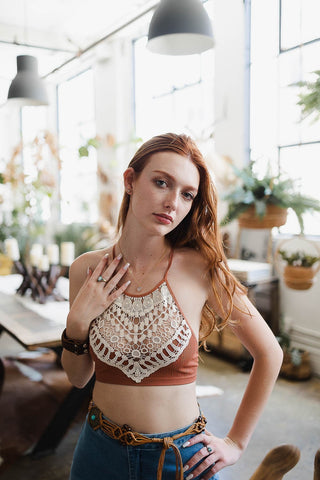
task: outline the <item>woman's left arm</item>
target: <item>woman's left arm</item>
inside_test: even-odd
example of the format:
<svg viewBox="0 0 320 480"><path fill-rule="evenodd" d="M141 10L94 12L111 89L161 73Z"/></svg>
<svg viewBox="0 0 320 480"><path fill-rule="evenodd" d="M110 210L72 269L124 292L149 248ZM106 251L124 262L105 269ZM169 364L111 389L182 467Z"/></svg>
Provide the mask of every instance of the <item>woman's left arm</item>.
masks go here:
<svg viewBox="0 0 320 480"><path fill-rule="evenodd" d="M188 461L188 470L202 459L202 463L187 478L194 478L212 465L210 469L202 478L207 480L224 467L234 464L238 460L248 444L251 436L275 384L282 363L283 353L274 335L260 314L245 295L239 294L235 302L239 308L233 308L232 319L236 321L230 328L253 357L253 364L248 383L241 402L231 427L227 435L224 439L216 437L207 431L193 438L189 444L201 442L205 445L193 458Z"/></svg>
<svg viewBox="0 0 320 480"><path fill-rule="evenodd" d="M274 335L260 314L245 295L243 299L250 314L242 313L238 314L239 323L231 327L234 333L249 352L253 358L253 364L246 389L234 421L227 436L236 442L243 451L248 444L251 436L267 401L271 393L279 373L283 358L283 353L279 344Z"/></svg>

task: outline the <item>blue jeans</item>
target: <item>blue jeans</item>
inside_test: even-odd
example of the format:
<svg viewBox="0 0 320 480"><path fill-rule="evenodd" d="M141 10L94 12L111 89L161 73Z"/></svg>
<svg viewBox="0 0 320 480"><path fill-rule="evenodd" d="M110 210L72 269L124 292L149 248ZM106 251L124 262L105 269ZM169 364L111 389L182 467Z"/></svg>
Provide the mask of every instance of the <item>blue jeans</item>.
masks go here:
<svg viewBox="0 0 320 480"><path fill-rule="evenodd" d="M87 420L83 427L77 444L75 450L69 480L156 480L158 463L163 444L154 443L132 446L123 445L117 440L112 439L105 433L101 429L93 430ZM188 460L199 450L203 447L202 442L189 447L182 448L183 444L194 435L188 435L180 438L174 442L178 447L181 454L183 465L186 465ZM162 476L162 480L175 480L176 464L175 456L173 450L166 450L165 461ZM146 435L146 436L162 438L172 436L186 430L188 426L181 429L166 433ZM190 470L184 474L184 479L193 471ZM219 480L217 474L209 480ZM194 480L200 480L202 476L197 476Z"/></svg>

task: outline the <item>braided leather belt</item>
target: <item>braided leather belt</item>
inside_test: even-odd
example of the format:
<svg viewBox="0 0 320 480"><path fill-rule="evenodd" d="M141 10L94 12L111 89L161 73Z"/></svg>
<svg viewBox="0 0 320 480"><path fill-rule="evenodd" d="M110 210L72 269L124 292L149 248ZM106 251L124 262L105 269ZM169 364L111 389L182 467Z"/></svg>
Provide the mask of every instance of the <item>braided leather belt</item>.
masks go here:
<svg viewBox="0 0 320 480"><path fill-rule="evenodd" d="M183 467L181 455L178 447L174 444L174 440L187 435L201 433L205 428L207 422L204 416L201 414L195 422L187 429L183 432L172 436L173 437L157 438L151 438L132 430L130 426L126 425L121 426L117 425L103 417L101 410L91 401L89 405L88 421L93 430L100 429L110 437L118 441L124 445L136 446L149 443L162 443L163 445L158 465L157 474L157 480L161 480L166 451L170 448L172 448L175 454L176 460L176 480L183 480Z"/></svg>

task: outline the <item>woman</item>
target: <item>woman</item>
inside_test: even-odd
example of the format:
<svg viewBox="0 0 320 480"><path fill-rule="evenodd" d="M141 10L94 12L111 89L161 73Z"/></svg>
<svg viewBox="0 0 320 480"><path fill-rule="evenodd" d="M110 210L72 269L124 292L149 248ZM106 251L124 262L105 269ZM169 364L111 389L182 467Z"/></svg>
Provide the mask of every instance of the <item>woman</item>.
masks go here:
<svg viewBox="0 0 320 480"><path fill-rule="evenodd" d="M80 388L85 386L95 371L96 378L88 416L76 448L70 478L76 480L97 478L146 480L201 479L218 479L217 472L237 461L246 447L277 377L282 359L282 352L266 323L248 299L245 290L230 273L223 250L217 220L217 196L202 156L194 142L185 135L165 134L153 138L140 147L124 173L125 191L119 217L119 240L111 249L86 253L75 260L70 269L70 309L64 334L62 363L72 384ZM203 342L211 331L228 324L255 360L242 402L225 438L220 438L207 430L197 402L195 384L197 369L198 342Z"/></svg>

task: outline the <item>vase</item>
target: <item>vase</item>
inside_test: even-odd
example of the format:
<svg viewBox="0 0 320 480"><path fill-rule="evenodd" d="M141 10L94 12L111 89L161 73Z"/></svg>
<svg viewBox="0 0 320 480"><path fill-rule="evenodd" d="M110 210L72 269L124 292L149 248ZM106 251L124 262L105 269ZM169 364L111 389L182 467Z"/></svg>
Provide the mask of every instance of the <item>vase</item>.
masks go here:
<svg viewBox="0 0 320 480"><path fill-rule="evenodd" d="M285 224L287 219L287 209L274 205L270 204L266 206L266 212L263 217L259 217L256 213L254 205L251 205L246 211L239 215L238 219L239 227L242 228L248 228L257 229L255 228L267 229L275 227L279 227Z"/></svg>
<svg viewBox="0 0 320 480"><path fill-rule="evenodd" d="M284 269L283 275L285 284L290 288L296 290L306 290L312 287L314 280L315 270L311 267L306 267L287 265Z"/></svg>

